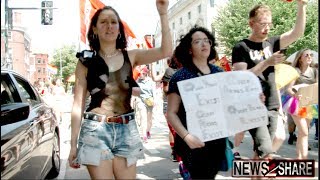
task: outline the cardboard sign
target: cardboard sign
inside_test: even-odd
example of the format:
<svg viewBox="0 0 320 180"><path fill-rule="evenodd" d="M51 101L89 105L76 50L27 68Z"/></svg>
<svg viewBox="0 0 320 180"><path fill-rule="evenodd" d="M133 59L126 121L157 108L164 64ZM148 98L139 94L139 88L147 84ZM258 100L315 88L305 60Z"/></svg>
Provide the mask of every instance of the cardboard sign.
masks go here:
<svg viewBox="0 0 320 180"><path fill-rule="evenodd" d="M267 109L260 99L260 94L262 93L262 89L259 80L253 73L245 71L234 71L232 72L225 72L203 76L178 82L178 86L183 103L186 111L187 119L187 127L189 132L197 137L204 142L230 136L240 132L268 124Z"/></svg>
<svg viewBox="0 0 320 180"><path fill-rule="evenodd" d="M306 106L311 105L318 104L318 83L313 83L315 84L308 85L298 88L298 90L297 95L301 95L301 98L299 100L299 106L300 108Z"/></svg>

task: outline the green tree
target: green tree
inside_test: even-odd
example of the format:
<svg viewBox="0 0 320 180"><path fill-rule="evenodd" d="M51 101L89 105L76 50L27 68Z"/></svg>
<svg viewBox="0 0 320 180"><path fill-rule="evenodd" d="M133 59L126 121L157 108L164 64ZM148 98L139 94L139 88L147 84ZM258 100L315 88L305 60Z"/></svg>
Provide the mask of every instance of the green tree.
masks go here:
<svg viewBox="0 0 320 180"><path fill-rule="evenodd" d="M56 76L56 77L60 77L60 71L61 73L60 64L60 56L61 54L62 72L62 78L64 81L65 82L68 77L75 73L75 70L78 59L76 57L76 46L74 45L64 45L63 47L54 50L53 59L53 60L51 63L58 67L58 72Z"/></svg>
<svg viewBox="0 0 320 180"><path fill-rule="evenodd" d="M260 3L266 4L271 7L272 13L273 27L270 32L269 36L278 35L288 31L293 28L296 20L297 8L297 4L294 0L292 3L285 2L281 0L229 0L228 4L222 8L218 10L218 16L214 20L212 26L215 30L217 34L217 38L219 45L225 47L225 54L231 56L231 52L234 45L240 40L249 36L251 32L248 22L249 12L252 7ZM296 42L290 45L287 52L288 56L293 53L303 48L309 48L316 51L318 50L318 1L313 0L309 0L307 7L307 19L305 32L303 37L299 38Z"/></svg>

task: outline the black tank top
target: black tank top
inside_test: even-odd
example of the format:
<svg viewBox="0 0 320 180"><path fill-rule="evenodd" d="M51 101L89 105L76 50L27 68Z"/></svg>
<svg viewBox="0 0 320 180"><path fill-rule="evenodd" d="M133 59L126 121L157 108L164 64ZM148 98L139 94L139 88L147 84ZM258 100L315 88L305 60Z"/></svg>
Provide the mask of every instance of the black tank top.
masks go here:
<svg viewBox="0 0 320 180"><path fill-rule="evenodd" d="M87 112L97 107L101 107L111 113L105 115L116 115L125 113L131 111L131 107L130 103L132 91L132 87L135 86L135 82L133 78L132 68L127 51L122 49L122 53L124 58L124 62L121 68L113 72L109 72L108 66L102 58L96 53L92 51L83 51L77 54L77 56L82 63L88 68L87 78L87 88L90 93L91 97L91 101L88 108L86 110Z"/></svg>

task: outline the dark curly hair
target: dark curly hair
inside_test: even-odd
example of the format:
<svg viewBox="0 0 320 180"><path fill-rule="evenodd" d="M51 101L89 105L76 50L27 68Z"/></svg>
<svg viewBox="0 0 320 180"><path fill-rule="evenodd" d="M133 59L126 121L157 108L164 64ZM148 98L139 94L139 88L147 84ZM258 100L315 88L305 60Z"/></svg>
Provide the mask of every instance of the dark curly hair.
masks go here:
<svg viewBox="0 0 320 180"><path fill-rule="evenodd" d="M110 6L105 6L104 8L97 10L93 17L92 17L87 36L89 43L90 49L95 51L99 51L100 47L100 43L98 38L94 38L93 35L94 35L93 28L94 27L96 27L98 19L99 16L102 11L106 10L110 10L114 12L117 17L117 19L119 23L120 39L118 35L118 37L116 41L116 49L120 49L122 50L126 48L127 48L127 42L125 34L124 26L119 15L115 9Z"/></svg>
<svg viewBox="0 0 320 180"><path fill-rule="evenodd" d="M181 37L179 41L180 41L179 45L176 48L173 56L177 59L179 63L181 63L183 67L193 66L192 58L192 54L189 53L189 51L191 47L192 39L192 35L196 32L200 31L204 33L212 42L212 44L210 54L208 58L208 62L216 57L217 53L214 47L216 46L215 38L214 37L210 31L203 27L197 26L192 27L189 32L185 35Z"/></svg>

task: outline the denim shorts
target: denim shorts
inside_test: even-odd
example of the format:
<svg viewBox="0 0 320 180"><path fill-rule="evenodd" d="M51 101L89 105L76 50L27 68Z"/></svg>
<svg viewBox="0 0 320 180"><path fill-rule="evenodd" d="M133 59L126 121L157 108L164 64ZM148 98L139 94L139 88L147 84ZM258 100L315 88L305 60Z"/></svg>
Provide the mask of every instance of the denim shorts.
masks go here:
<svg viewBox="0 0 320 180"><path fill-rule="evenodd" d="M272 141L276 133L278 127L279 128L283 128L279 126L278 125L278 121L282 120L278 111L272 110L268 112L268 116L269 124L266 126L262 126L252 129L249 130L254 142L254 146L253 150L256 151L260 158L266 155L271 153L275 153L272 148Z"/></svg>
<svg viewBox="0 0 320 180"><path fill-rule="evenodd" d="M117 156L126 158L128 167L136 163L137 159L144 159L144 154L143 147L137 127L135 120L130 120L128 124L111 123L103 122L96 121L88 119L83 119L79 136L78 142L77 157L76 161L80 164L87 165L92 165L99 166L101 160L110 160Z"/></svg>

